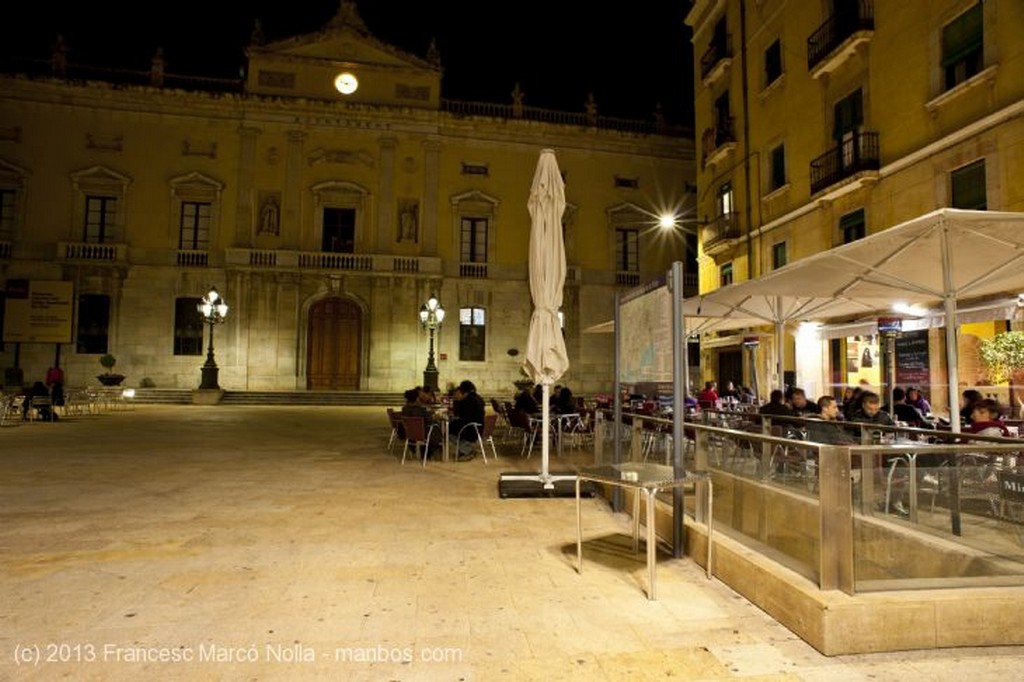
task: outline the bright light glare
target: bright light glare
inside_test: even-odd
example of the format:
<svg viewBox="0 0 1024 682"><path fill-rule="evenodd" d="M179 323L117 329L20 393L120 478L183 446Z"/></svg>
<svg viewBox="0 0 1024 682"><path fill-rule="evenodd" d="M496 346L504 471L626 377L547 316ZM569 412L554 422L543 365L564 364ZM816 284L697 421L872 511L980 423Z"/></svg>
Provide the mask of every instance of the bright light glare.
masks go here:
<svg viewBox="0 0 1024 682"><path fill-rule="evenodd" d="M922 307L909 304L902 302L893 303L892 309L894 312L905 315L915 317L922 317L926 315L928 311Z"/></svg>
<svg viewBox="0 0 1024 682"><path fill-rule="evenodd" d="M676 224L676 220L674 215L665 213L667 214L662 214L659 218L659 226L664 229L668 229L674 227Z"/></svg>
<svg viewBox="0 0 1024 682"><path fill-rule="evenodd" d="M795 336L797 344L801 344L814 343L820 341L820 336L821 324L816 322L801 322L798 327Z"/></svg>

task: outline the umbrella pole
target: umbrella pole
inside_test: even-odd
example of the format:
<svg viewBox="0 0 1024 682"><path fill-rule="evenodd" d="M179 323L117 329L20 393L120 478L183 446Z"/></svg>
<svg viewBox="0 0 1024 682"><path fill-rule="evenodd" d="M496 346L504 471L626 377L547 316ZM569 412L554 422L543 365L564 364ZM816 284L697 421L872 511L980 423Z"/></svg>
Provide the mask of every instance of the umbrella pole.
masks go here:
<svg viewBox="0 0 1024 682"><path fill-rule="evenodd" d="M542 461L541 480L545 489L552 489L554 486L549 473L550 421L550 394L551 384L547 381L542 381Z"/></svg>

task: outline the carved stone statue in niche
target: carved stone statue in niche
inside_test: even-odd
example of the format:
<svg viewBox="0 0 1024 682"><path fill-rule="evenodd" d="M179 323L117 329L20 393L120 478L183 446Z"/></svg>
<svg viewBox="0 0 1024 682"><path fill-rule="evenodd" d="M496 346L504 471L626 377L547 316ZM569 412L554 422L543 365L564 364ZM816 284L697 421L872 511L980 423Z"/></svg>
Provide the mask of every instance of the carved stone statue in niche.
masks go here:
<svg viewBox="0 0 1024 682"><path fill-rule="evenodd" d="M398 214L399 218L398 225L398 242L406 241L418 242L418 201L411 199L403 199L399 201Z"/></svg>
<svg viewBox="0 0 1024 682"><path fill-rule="evenodd" d="M280 205L278 193L261 193L258 230L258 234L272 235L276 236L279 235L280 225Z"/></svg>

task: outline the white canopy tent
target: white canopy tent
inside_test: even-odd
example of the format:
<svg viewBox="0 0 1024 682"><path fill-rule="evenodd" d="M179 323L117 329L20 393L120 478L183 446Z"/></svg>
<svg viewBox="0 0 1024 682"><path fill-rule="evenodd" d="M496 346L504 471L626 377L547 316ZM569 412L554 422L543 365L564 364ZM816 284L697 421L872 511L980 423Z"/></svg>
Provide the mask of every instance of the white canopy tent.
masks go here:
<svg viewBox="0 0 1024 682"><path fill-rule="evenodd" d="M750 326L751 318L775 325L781 375L782 336L786 322L821 321L878 312L891 316L892 306L897 302L925 309L940 309L945 319L948 375L950 398L958 394L956 324L958 303L1024 292L1024 213L940 209L859 240L804 258L756 279L730 285L684 302L685 314L711 318L708 328L728 329ZM951 398L951 419L955 430L959 425L959 404Z"/></svg>

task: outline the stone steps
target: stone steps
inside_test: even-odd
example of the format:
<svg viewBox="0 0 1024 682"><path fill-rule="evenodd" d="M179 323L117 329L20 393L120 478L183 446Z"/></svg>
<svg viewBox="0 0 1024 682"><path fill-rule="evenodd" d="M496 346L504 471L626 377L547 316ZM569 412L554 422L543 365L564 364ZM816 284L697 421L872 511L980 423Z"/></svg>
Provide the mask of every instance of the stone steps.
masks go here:
<svg viewBox="0 0 1024 682"><path fill-rule="evenodd" d="M400 406L405 402L401 393L345 391L233 391L227 390L220 404L231 405L326 405L351 406ZM189 404L193 402L193 389L176 389L136 388L134 402L146 404Z"/></svg>

